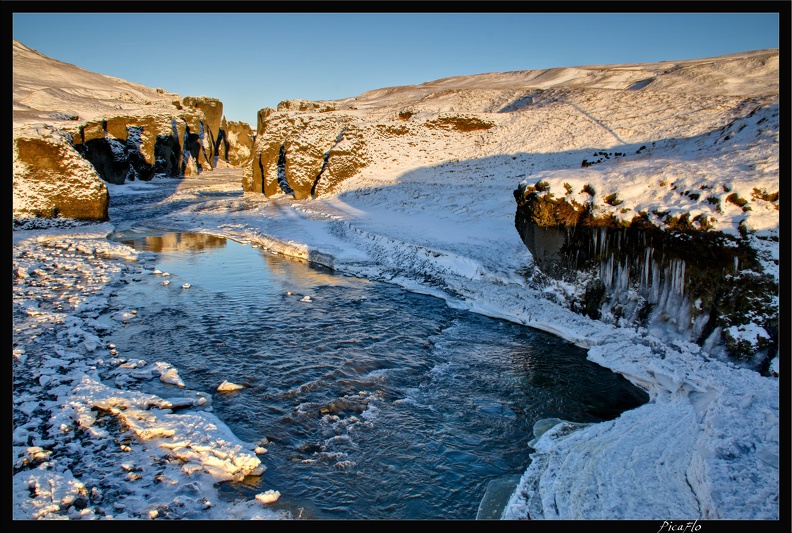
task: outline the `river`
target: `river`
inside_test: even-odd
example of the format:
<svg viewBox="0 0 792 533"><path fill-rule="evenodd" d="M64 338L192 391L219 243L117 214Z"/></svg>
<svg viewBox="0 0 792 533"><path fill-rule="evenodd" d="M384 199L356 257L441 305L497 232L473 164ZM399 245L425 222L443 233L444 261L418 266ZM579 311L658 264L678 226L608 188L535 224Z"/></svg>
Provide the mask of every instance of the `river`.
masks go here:
<svg viewBox="0 0 792 533"><path fill-rule="evenodd" d="M533 423L549 417L587 423L608 420L649 400L645 393L620 376L586 360L586 351L556 337L524 326L448 307L443 300L407 291L395 285L354 278L218 236L159 232L140 226L116 234L112 238L157 255L149 270L113 294L110 311L133 308L138 314L108 337L123 356L174 364L188 389L212 393L214 411L242 440L266 443L267 453L260 458L267 469L263 476L221 485L225 498L247 498L271 488L282 493L277 505L291 510L295 517L311 519L458 519L495 518L509 490L529 464ZM223 380L245 386L234 392L216 391ZM156 383L149 392L166 394L169 385Z"/></svg>

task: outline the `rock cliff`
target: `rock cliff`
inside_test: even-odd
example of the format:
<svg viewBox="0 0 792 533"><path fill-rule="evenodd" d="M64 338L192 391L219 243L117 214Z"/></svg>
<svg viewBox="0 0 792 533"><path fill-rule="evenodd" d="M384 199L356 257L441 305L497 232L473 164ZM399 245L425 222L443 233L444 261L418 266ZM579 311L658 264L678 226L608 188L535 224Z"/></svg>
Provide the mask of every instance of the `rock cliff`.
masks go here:
<svg viewBox="0 0 792 533"><path fill-rule="evenodd" d="M380 102L375 93L370 104L367 96L338 102L283 101L276 110L267 107L259 112L257 136L253 151L252 177L245 185L246 191L263 193L268 196L285 193L301 199L323 196L336 191L341 183L358 175L375 161L388 157L387 147L420 152L418 160L437 162L443 161L441 149L455 145L471 145L477 141L475 136L495 126L495 122L474 111L450 112L430 100L411 102L409 98L391 103ZM391 154L391 162L400 159ZM426 90L427 95L434 96L431 90ZM481 111L478 104L473 109Z"/></svg>
<svg viewBox="0 0 792 533"><path fill-rule="evenodd" d="M250 127L242 123L228 123L222 113L223 105L218 99L206 97L185 97L83 70L78 67L46 57L14 41L13 83L14 157L14 215L15 219L60 217L87 220L103 220L107 218L109 197L105 183L120 184L134 180L151 180L154 176L183 177L214 169L220 157L230 165L249 165L253 138Z"/></svg>
<svg viewBox="0 0 792 533"><path fill-rule="evenodd" d="M668 329L712 352L725 351L729 356L767 371L770 360L778 354L778 257L770 251L778 244L779 189L777 151L779 110L776 96L744 99L731 108L732 117L726 125L700 135L661 140L594 153L582 160L579 169L537 175L523 181L514 192L517 205L515 225L536 263L535 282L553 287L560 300L572 309L599 320L630 327L644 327L659 335Z"/></svg>
<svg viewBox="0 0 792 533"><path fill-rule="evenodd" d="M255 133L248 123L233 121L229 122L223 117L219 129L216 141L215 153L217 158L235 167L249 167L252 161L252 150L255 137Z"/></svg>
<svg viewBox="0 0 792 533"><path fill-rule="evenodd" d="M106 220L108 216L109 195L107 187L93 166L76 152L71 144L71 138L56 130L43 128L39 131L17 136L13 140L14 177L12 186L14 218L52 218L61 217L79 220Z"/></svg>

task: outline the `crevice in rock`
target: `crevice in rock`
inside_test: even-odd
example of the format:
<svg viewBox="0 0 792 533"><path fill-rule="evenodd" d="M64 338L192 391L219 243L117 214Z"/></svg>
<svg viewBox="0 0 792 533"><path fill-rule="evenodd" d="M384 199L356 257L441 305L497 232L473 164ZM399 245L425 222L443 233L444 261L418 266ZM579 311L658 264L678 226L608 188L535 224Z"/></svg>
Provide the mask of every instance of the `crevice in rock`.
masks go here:
<svg viewBox="0 0 792 533"><path fill-rule="evenodd" d="M310 193L312 198L316 198L316 191L322 177L327 167L331 151L343 140L343 136L346 129L347 128L343 128L336 137L335 142L324 154L323 159L323 163L322 167L313 182Z"/></svg>
<svg viewBox="0 0 792 533"><path fill-rule="evenodd" d="M213 154L207 152L205 143L203 141L208 134L210 151L213 151L215 145L211 129L205 126L203 121L199 121L200 151L209 169L214 169L214 161Z"/></svg>
<svg viewBox="0 0 792 533"><path fill-rule="evenodd" d="M180 175L180 164L182 153L177 138L172 135L158 135L154 147L154 166L153 171L154 175L163 175L171 177Z"/></svg>
<svg viewBox="0 0 792 533"><path fill-rule="evenodd" d="M227 164L229 161L229 143L226 137L226 133L224 129L220 128L218 132L217 140L215 142L215 161L221 157Z"/></svg>
<svg viewBox="0 0 792 533"><path fill-rule="evenodd" d="M280 188L282 189L284 193L294 195L294 191L287 181L285 169L286 169L286 151L285 144L281 144L279 152L277 166L277 181Z"/></svg>
<svg viewBox="0 0 792 533"><path fill-rule="evenodd" d="M142 138L144 128L137 126L127 127L128 134L126 141L126 158L129 168L127 175L127 180L130 181L137 179L144 181L150 181L154 175L154 166L147 163L141 150Z"/></svg>
<svg viewBox="0 0 792 533"><path fill-rule="evenodd" d="M185 129L183 145L183 152L186 156L183 161L182 168L182 174L187 174L185 172L191 158L195 161L198 173L202 172L202 166L199 158L201 151L200 135L191 132L188 125Z"/></svg>

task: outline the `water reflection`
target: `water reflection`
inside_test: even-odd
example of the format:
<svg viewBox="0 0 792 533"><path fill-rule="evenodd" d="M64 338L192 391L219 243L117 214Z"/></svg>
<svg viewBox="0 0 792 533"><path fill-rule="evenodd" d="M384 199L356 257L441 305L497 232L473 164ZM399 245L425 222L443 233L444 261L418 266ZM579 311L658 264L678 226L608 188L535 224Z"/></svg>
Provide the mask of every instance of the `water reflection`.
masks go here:
<svg viewBox="0 0 792 533"><path fill-rule="evenodd" d="M125 238L116 236L115 239L140 251L146 251L158 253L165 252L171 252L189 250L193 251L224 247L227 243L227 238L207 234L185 233L168 233L163 235L150 235L140 236L136 238Z"/></svg>

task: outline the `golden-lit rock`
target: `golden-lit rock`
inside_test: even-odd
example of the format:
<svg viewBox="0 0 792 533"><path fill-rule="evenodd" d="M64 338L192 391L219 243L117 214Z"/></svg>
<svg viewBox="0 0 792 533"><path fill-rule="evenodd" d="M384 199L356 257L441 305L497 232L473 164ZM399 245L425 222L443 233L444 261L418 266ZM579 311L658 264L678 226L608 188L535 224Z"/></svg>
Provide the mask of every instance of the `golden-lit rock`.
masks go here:
<svg viewBox="0 0 792 533"><path fill-rule="evenodd" d="M59 217L83 220L94 220L103 221L108 219L109 196L107 188L92 165L79 154L64 137L57 135L48 135L39 137L18 137L14 139L13 208L14 218L50 218Z"/></svg>

